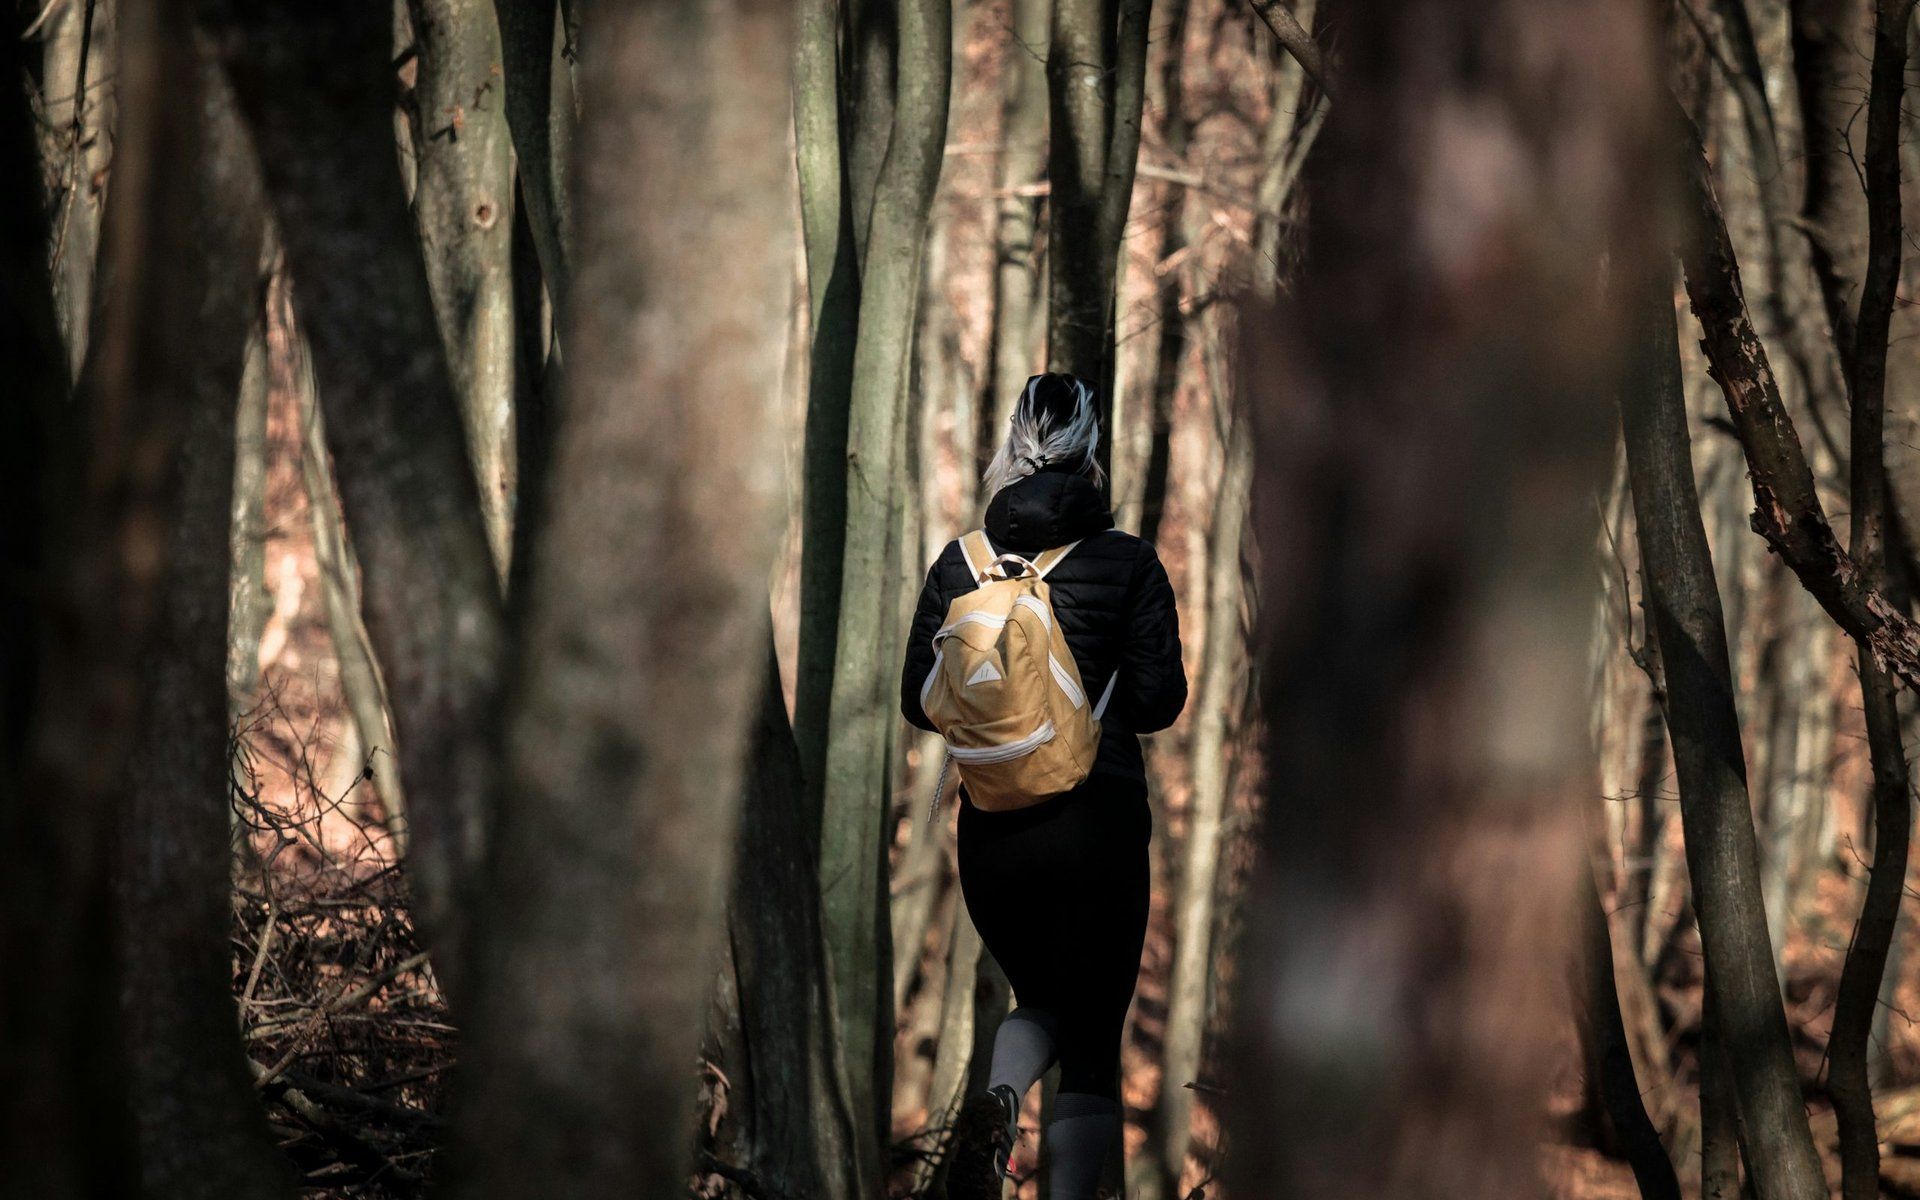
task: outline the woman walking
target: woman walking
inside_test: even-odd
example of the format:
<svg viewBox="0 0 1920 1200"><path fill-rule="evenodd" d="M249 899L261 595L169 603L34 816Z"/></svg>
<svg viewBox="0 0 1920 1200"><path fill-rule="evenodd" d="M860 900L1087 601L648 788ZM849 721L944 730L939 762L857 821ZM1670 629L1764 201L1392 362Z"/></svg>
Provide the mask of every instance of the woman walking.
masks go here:
<svg viewBox="0 0 1920 1200"><path fill-rule="evenodd" d="M1101 431L1090 386L1070 374L1032 376L1015 407L1005 442L986 472L985 532L993 556L1015 555L1022 569L1045 551L1072 550L1049 558L1044 581L1084 698L1107 697L1092 710L1100 731L1089 774L1069 791L981 808L962 787L957 841L959 876L969 913L986 946L1010 979L1017 1004L995 1034L988 1093L969 1102L973 1119L992 1111L994 1169L1003 1177L1017 1132L1017 1115L1028 1088L1057 1062L1060 1087L1044 1134L1050 1159L1051 1200L1092 1200L1106 1154L1120 1133L1119 1058L1124 1019L1135 987L1148 912L1150 815L1139 735L1166 728L1179 715L1187 696L1173 592L1153 545L1114 528L1095 455ZM935 730L922 702L936 667L935 639L953 603L990 578L991 566L956 540L932 563L913 621L902 679L902 712L919 728Z"/></svg>

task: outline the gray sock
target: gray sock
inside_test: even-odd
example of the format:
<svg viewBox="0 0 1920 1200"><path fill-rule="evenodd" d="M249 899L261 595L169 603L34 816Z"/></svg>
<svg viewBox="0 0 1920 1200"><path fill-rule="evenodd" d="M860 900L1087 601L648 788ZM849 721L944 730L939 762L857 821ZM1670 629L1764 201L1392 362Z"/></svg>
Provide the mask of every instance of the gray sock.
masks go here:
<svg viewBox="0 0 1920 1200"><path fill-rule="evenodd" d="M1000 1024L995 1034L988 1087L1008 1085L1018 1097L1024 1097L1031 1085L1052 1066L1055 1058L1055 1018L1044 1010L1025 1007L1015 1009Z"/></svg>
<svg viewBox="0 0 1920 1200"><path fill-rule="evenodd" d="M1107 1154L1122 1128L1123 1112L1118 1100L1091 1093L1061 1092L1054 1097L1053 1118L1046 1127L1044 1141L1050 1174L1049 1200L1094 1200Z"/></svg>

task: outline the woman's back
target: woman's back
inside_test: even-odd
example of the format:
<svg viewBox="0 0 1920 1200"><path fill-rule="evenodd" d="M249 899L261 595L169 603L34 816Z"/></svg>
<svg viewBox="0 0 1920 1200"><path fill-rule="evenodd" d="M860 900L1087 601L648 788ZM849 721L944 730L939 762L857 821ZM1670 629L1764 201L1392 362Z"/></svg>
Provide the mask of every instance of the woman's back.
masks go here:
<svg viewBox="0 0 1920 1200"><path fill-rule="evenodd" d="M1145 780L1137 734L1163 729L1178 716L1187 694L1172 590L1152 544L1116 529L1096 483L1076 470L1048 467L1001 488L988 506L984 527L995 550L1029 556L1060 545L1078 544L1047 576L1053 606L1088 695L1101 695L1117 669L1114 693L1102 721L1101 746L1092 772ZM953 599L973 589L977 583L956 541L948 543L930 569L914 616L902 678L902 712L918 728L933 729L920 705L920 689L934 662L932 640Z"/></svg>

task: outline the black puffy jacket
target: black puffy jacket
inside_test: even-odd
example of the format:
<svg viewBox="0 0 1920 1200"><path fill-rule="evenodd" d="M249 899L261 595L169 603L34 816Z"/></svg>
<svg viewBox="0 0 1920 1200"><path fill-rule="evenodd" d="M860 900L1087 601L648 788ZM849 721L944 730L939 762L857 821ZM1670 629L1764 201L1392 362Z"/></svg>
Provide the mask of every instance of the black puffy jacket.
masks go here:
<svg viewBox="0 0 1920 1200"><path fill-rule="evenodd" d="M1051 601L1089 697L1100 696L1116 669L1120 673L1102 721L1101 740L1093 771L1145 780L1138 735L1164 729L1178 717L1188 695L1173 590L1152 544L1115 528L1097 487L1085 475L1051 468L1016 481L992 497L983 525L995 551L1028 555L1079 540L1079 545L1047 575ZM975 587L957 541L949 543L931 566L913 618L901 683L901 707L907 720L926 731L935 729L920 706L919 691L934 662L932 641L953 599Z"/></svg>

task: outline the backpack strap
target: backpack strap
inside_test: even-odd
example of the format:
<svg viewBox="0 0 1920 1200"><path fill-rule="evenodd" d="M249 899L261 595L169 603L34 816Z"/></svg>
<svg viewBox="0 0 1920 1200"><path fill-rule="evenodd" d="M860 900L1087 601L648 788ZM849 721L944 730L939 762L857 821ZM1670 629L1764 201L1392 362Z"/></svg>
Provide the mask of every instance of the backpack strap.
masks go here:
<svg viewBox="0 0 1920 1200"><path fill-rule="evenodd" d="M976 585L986 581L986 573L995 558L990 542L984 530L974 530L957 539L971 578Z"/></svg>
<svg viewBox="0 0 1920 1200"><path fill-rule="evenodd" d="M1079 544L1077 540L1064 546L1051 549L1043 552L1032 560L1038 577L1043 578Z"/></svg>

